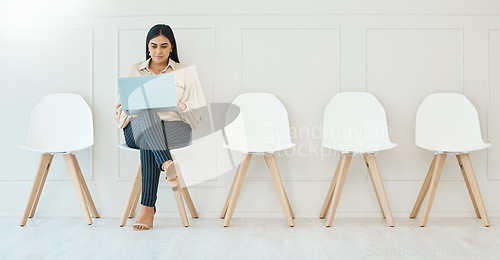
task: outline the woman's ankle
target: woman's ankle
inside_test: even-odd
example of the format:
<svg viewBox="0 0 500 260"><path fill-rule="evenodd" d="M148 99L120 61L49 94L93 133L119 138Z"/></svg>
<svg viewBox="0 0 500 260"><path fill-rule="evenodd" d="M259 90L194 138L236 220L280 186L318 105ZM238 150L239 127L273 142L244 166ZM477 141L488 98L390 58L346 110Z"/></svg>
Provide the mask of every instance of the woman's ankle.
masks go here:
<svg viewBox="0 0 500 260"><path fill-rule="evenodd" d="M142 205L141 203L142 208L145 210L149 210L153 211L154 210L154 206L150 206Z"/></svg>

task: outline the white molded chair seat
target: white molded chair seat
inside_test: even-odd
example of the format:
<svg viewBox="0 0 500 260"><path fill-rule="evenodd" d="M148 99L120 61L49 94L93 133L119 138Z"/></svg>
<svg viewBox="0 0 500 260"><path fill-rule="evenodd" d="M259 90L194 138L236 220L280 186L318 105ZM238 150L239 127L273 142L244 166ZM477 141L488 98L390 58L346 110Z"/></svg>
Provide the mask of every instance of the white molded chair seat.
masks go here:
<svg viewBox="0 0 500 260"><path fill-rule="evenodd" d="M435 93L427 96L418 109L416 119L416 145L424 149L436 152L412 211L409 218L415 218L426 196L427 199L422 216L421 225L422 227L426 225L432 205L446 157L448 153L455 153L477 217L482 219L484 226L490 226L489 221L476 178L472 166L468 152L488 148L491 144L484 143L482 139L478 114L474 106L464 95L456 93Z"/></svg>
<svg viewBox="0 0 500 260"><path fill-rule="evenodd" d="M193 218L198 218L198 215L184 179L180 172L175 180L167 180L172 188L182 223L187 228L189 224L184 204L185 202ZM142 184L141 162L140 158L136 172L124 212L120 221L120 228L126 225L127 218L132 218L134 217L138 202L141 194ZM140 149L130 147L125 143L117 145L122 149L136 152L140 152ZM186 146L173 149L170 149L173 158L175 159L173 152L189 148L192 144Z"/></svg>
<svg viewBox="0 0 500 260"><path fill-rule="evenodd" d="M132 151L138 152L141 150L138 148L133 148L129 147L126 143L123 143L118 145L121 149ZM188 146L172 149L169 150L172 152L178 151L190 148L192 145L193 144L189 144Z"/></svg>
<svg viewBox="0 0 500 260"><path fill-rule="evenodd" d="M21 222L21 226L26 225L27 219L33 217L53 158L55 154L62 153L71 176L72 181L80 203L83 214L88 224L93 224L89 213L89 209L94 217L98 218L99 216L77 161L76 157L73 152L87 148L93 145L93 126L92 113L89 107L83 98L79 95L63 93L61 94L52 94L44 96L32 111L27 141L24 145L20 145L21 148L42 153L38 169L23 217Z"/></svg>
<svg viewBox="0 0 500 260"><path fill-rule="evenodd" d="M328 227L332 225L335 214L351 159L354 153L361 153L366 163L378 201L383 217L385 217L389 226L394 226L394 223L378 166L375 156L375 152L393 148L397 145L389 141L389 137L386 116L384 108L372 94L365 92L343 92L335 95L325 108L323 124L323 146L343 152L340 159L320 214L320 218L326 218L326 226Z"/></svg>
<svg viewBox="0 0 500 260"><path fill-rule="evenodd" d="M264 93L246 93L236 97L232 104L239 107L239 113L235 119L224 128L225 135L227 139L227 144L223 144L223 147L243 153L243 157L239 166L221 214L225 227L229 226L244 179L251 158L253 154L263 154L274 182L287 222L289 226L294 226L293 220L294 216L280 177L276 161L274 156L274 152L290 148L296 146L291 141L289 127L288 115L284 106L275 95ZM228 110L226 117L226 122L233 118Z"/></svg>
<svg viewBox="0 0 500 260"><path fill-rule="evenodd" d="M416 123L416 145L424 149L439 152L462 153L484 149L492 145L483 142L478 114L474 106L465 96L457 93L436 93L426 97L420 106L417 112Z"/></svg>
<svg viewBox="0 0 500 260"><path fill-rule="evenodd" d="M293 147L297 144L281 144L277 143L273 144L268 144L265 148L251 145L245 145L245 148L237 147L232 147L228 145L223 143L222 146L224 148L243 153L256 154L266 154L288 149Z"/></svg>

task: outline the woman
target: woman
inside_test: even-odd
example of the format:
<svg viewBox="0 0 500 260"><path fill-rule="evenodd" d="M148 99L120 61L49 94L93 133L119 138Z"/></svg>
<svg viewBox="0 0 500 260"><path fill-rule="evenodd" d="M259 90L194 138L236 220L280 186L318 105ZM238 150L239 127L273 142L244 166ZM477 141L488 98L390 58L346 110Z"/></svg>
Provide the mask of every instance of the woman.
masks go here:
<svg viewBox="0 0 500 260"><path fill-rule="evenodd" d="M174 76L176 93L178 102L178 112L167 112L157 113L151 110L146 110L135 116L126 115L121 108L120 98L115 110L115 120L118 126L123 129L126 142L129 147L140 149L142 181L141 208L133 230L148 230L152 225L156 209L155 205L159 181L160 171L165 171L168 179L175 179L179 170L179 165L171 156L170 149L184 147L191 143L191 131L199 125L201 118L197 110L200 106L199 101L196 80L189 68L179 62L175 38L172 29L167 25L159 24L152 27L147 34L146 43L146 60L133 65L127 73L127 77L172 73Z"/></svg>

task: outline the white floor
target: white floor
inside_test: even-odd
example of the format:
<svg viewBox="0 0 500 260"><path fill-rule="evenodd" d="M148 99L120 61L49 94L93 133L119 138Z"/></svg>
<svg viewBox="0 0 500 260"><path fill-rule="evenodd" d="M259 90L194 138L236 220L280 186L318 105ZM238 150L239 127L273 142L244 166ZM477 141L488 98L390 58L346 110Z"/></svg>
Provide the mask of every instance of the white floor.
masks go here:
<svg viewBox="0 0 500 260"><path fill-rule="evenodd" d="M500 225L485 228L479 219L469 218L430 218L427 227L419 228L419 220L395 219L396 227L387 227L384 219L356 219L336 218L332 227L326 228L322 219L296 219L294 228L287 227L285 219L247 219L233 218L230 228L223 228L221 219L190 219L190 228L182 227L179 219L156 219L153 230L140 232L131 230L132 219L125 228L119 228L118 219L103 218L94 220L94 225L87 226L82 218L48 218L38 217L29 220L27 226L23 227L18 226L19 219L1 217L0 224L0 259L169 259L174 256L180 259L373 259L500 259ZM491 218L491 223L500 223L500 219Z"/></svg>

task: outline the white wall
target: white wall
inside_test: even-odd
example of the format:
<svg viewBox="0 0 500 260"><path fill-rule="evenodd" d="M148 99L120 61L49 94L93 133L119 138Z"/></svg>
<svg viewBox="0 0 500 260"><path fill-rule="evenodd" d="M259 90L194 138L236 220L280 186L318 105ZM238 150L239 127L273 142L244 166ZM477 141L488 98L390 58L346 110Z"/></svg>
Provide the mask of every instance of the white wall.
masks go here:
<svg viewBox="0 0 500 260"><path fill-rule="evenodd" d="M377 97L386 110L396 148L379 154L379 164L394 217L408 217L431 161L432 154L414 146L414 121L417 107L426 95L435 92L456 92L465 94L477 108L482 125L483 139L494 144L489 150L470 153L489 216L500 216L500 205L496 199L500 194L500 119L494 115L500 110L497 100L500 96L500 3L496 1L367 1L245 1L240 3L233 1L77 1L71 4L57 0L13 3L1 0L0 5L0 110L2 114L0 157L0 215L21 217L39 158L38 154L17 148L26 138L31 110L43 95L58 92L73 92L82 95L91 107L94 115L95 146L77 154L96 205L102 216L119 218L125 204L138 159L138 155L116 148L122 138L114 123L113 114L117 91L116 78L123 75L131 64L143 59L145 34L153 24L166 23L172 26L177 37L180 58L183 63L197 66L207 102L231 102L238 94L248 92L269 92L278 96L288 110L296 149L278 154L278 165L293 209L297 217L317 217L320 210L339 157L320 147L319 131L324 107L338 91L369 91ZM178 153L186 177L194 182L209 176L210 180L191 187L191 193L201 217L218 217L233 178L240 155L230 159L227 151L220 147L221 135L217 133L196 142L196 148ZM263 158L253 157L234 217L282 217L283 213ZM380 210L362 159L356 156L352 161L338 210L338 216L380 217ZM38 216L82 216L62 158L58 157L54 162L37 210ZM432 210L432 216L474 216L474 211L455 159L449 155ZM161 181L158 204L160 216L178 216L174 200L167 183Z"/></svg>

